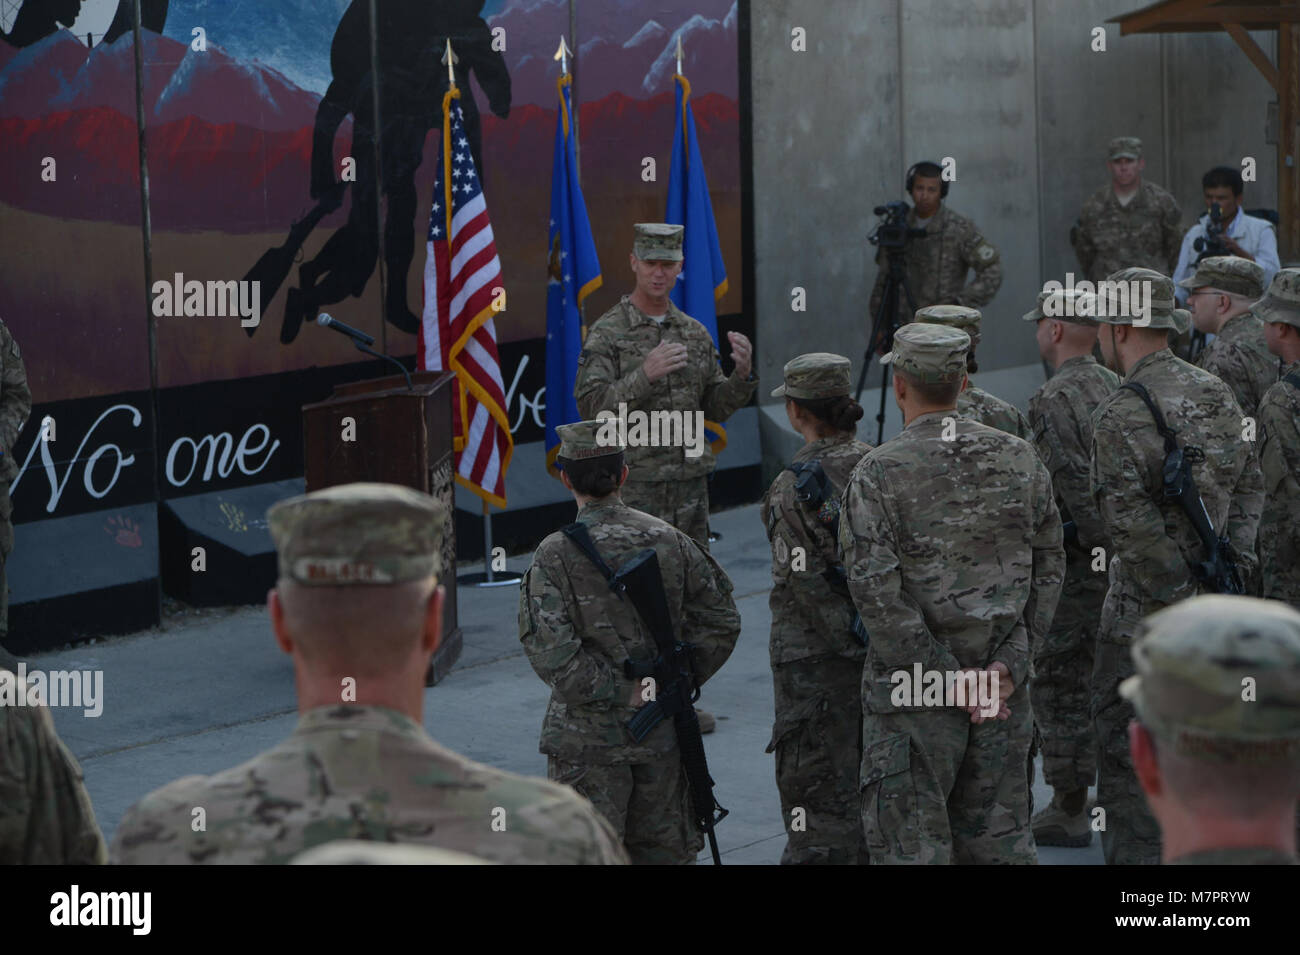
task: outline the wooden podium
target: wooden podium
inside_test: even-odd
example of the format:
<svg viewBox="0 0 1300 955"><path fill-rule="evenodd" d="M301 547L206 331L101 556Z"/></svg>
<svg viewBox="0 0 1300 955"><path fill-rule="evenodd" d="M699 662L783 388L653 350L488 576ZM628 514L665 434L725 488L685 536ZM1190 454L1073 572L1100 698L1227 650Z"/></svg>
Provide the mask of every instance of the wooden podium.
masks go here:
<svg viewBox="0 0 1300 955"><path fill-rule="evenodd" d="M449 517L443 534L441 582L445 589L442 642L432 659L425 684L432 687L448 673L461 654L463 641L457 615L454 509L454 468L452 406L454 374L437 372L412 372L413 390L408 390L403 376L397 375L337 386L329 399L302 407L306 487L308 491L351 482L385 482L412 487L442 501ZM354 428L355 440L343 440L347 428Z"/></svg>

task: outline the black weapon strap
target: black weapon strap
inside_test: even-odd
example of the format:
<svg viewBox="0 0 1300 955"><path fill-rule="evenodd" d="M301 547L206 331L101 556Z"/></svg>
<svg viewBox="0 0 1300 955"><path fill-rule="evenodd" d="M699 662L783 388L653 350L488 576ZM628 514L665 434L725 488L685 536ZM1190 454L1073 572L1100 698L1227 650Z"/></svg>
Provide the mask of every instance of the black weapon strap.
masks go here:
<svg viewBox="0 0 1300 955"><path fill-rule="evenodd" d="M622 591L615 578L615 572L602 557L591 539L586 525L580 522L576 522L561 528L562 531L595 566L604 577L611 590L622 596Z"/></svg>
<svg viewBox="0 0 1300 955"><path fill-rule="evenodd" d="M814 511L819 511L824 503L827 495L827 490L833 486L821 463L821 458L790 464L786 469L792 472L796 477L796 483L803 473L812 473L817 482L820 496L816 502L809 501L808 504L815 504ZM834 586L841 581L835 570L835 563L829 560L822 576ZM830 524L822 522L819 515L818 519L829 531L833 541L838 541L839 516L838 509Z"/></svg>
<svg viewBox="0 0 1300 955"><path fill-rule="evenodd" d="M1158 430L1164 441L1166 455L1178 449L1178 445L1175 432L1168 427L1161 412L1145 387L1138 382L1125 382L1119 387L1133 391L1141 398L1153 415Z"/></svg>
<svg viewBox="0 0 1300 955"><path fill-rule="evenodd" d="M1282 380L1288 383L1295 388L1300 389L1300 368L1296 368L1287 374L1283 376Z"/></svg>
<svg viewBox="0 0 1300 955"><path fill-rule="evenodd" d="M813 459L805 461L794 463L785 468L796 476L796 480L806 472L811 472L818 481L819 489L824 493L826 484L828 479L821 465L821 459Z"/></svg>

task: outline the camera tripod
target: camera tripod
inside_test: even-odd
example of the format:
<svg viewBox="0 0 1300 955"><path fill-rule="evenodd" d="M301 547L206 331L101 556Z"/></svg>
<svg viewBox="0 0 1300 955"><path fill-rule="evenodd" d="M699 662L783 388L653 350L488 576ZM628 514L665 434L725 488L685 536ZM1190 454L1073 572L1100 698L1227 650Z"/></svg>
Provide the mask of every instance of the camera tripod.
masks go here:
<svg viewBox="0 0 1300 955"><path fill-rule="evenodd" d="M879 352L887 353L892 350L894 335L899 326L898 311L900 292L905 296L909 315L916 311L915 300L907 280L903 247L887 247L887 272L881 302L873 321L855 394L855 400L860 400L869 366L873 357ZM890 380L890 366L883 365L877 421L877 446L882 442L887 396Z"/></svg>

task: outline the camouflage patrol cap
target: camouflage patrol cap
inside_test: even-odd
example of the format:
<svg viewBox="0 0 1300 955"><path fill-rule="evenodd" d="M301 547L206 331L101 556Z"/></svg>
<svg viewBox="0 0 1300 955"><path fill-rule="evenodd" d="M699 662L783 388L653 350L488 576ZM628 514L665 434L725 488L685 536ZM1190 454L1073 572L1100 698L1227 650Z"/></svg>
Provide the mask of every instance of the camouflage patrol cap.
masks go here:
<svg viewBox="0 0 1300 955"><path fill-rule="evenodd" d="M428 495L404 486L378 483L353 483L327 488L278 502L267 511L269 529L278 551L280 576L308 586L360 585L388 585L441 575L441 548L445 528L450 517L444 504Z"/></svg>
<svg viewBox="0 0 1300 955"><path fill-rule="evenodd" d="M772 397L784 397L807 399L822 399L849 395L850 391L851 361L846 357L831 353L809 353L798 356L785 364L783 371L784 383L770 393Z"/></svg>
<svg viewBox="0 0 1300 955"><path fill-rule="evenodd" d="M1096 285L1096 317L1100 323L1182 331L1190 326L1190 313L1176 307L1173 280L1157 271L1145 268L1131 267L1113 272Z"/></svg>
<svg viewBox="0 0 1300 955"><path fill-rule="evenodd" d="M1108 149L1108 161L1126 157L1136 159L1140 159L1142 155L1142 141L1136 137L1116 137L1109 142Z"/></svg>
<svg viewBox="0 0 1300 955"><path fill-rule="evenodd" d="M1229 255L1208 257L1198 263L1193 275L1176 283L1181 287L1191 289L1209 287L1225 292L1257 299L1264 294L1264 269L1256 263L1241 257Z"/></svg>
<svg viewBox="0 0 1300 955"><path fill-rule="evenodd" d="M1099 320L1094 315L1096 303L1095 295L1089 291L1072 288L1043 290L1039 292L1035 308L1022 316L1024 321L1036 321L1046 318L1079 325L1096 326Z"/></svg>
<svg viewBox="0 0 1300 955"><path fill-rule="evenodd" d="M492 865L496 863L466 853L434 846L406 843L381 843L365 840L337 840L308 849L290 860L293 865Z"/></svg>
<svg viewBox="0 0 1300 955"><path fill-rule="evenodd" d="M972 344L977 345L980 339L979 330L982 312L974 308L958 305L932 305L917 310L913 321L928 324L943 325L965 331L970 337Z"/></svg>
<svg viewBox="0 0 1300 955"><path fill-rule="evenodd" d="M1143 633L1131 648L1137 674L1120 683L1120 695L1132 702L1141 723L1159 739L1171 742L1180 755L1227 763L1269 763L1300 760L1300 613L1280 602L1249 597L1208 595L1192 598L1148 616L1143 622Z"/></svg>
<svg viewBox="0 0 1300 955"><path fill-rule="evenodd" d="M966 372L966 354L970 346L970 336L960 329L917 321L902 326L895 332L893 350L880 358L881 364L893 364L896 370L906 372L925 383L949 383L961 381Z"/></svg>
<svg viewBox="0 0 1300 955"><path fill-rule="evenodd" d="M575 461L622 453L625 449L619 438L617 415L603 410L597 420L588 420L558 426L556 430L561 442L558 454L560 458Z"/></svg>
<svg viewBox="0 0 1300 955"><path fill-rule="evenodd" d="M635 233L634 254L640 260L665 261L682 261L683 257L682 249L684 236L684 226L664 223L638 223L633 225Z"/></svg>
<svg viewBox="0 0 1300 955"><path fill-rule="evenodd" d="M1252 312L1268 323L1285 323L1300 328L1300 268L1287 268L1279 271L1275 274L1264 296L1252 306Z"/></svg>

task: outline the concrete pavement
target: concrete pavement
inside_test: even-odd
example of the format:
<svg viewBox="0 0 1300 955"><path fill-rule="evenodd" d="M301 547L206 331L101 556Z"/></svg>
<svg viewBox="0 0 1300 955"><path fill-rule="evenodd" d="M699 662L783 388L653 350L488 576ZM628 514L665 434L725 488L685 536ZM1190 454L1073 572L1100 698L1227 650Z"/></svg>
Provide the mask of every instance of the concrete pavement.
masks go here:
<svg viewBox="0 0 1300 955"><path fill-rule="evenodd" d="M240 607L170 618L163 628L28 658L28 669L102 669L104 676L104 709L98 718L86 718L79 709L54 709L59 733L81 762L100 826L109 840L126 809L147 792L183 775L211 773L241 763L290 734L297 719L291 663L275 645L264 607ZM717 731L704 738L719 801L732 812L717 830L727 864L776 864L785 840L771 756L763 753L771 732L773 699L768 654L770 559L756 504L712 515L712 527L723 536L712 549L732 579L744 626L736 652L706 687L701 704L718 717ZM549 690L530 668L517 640L517 588L460 588L458 596L465 652L444 682L426 691L424 726L443 744L478 761L515 772L545 776L545 760L536 747ZM1087 850L1040 849L1040 862L1056 864L1101 864L1099 839ZM1051 799L1040 774L1034 797L1039 806ZM511 570L525 570L527 555L510 559Z"/></svg>

